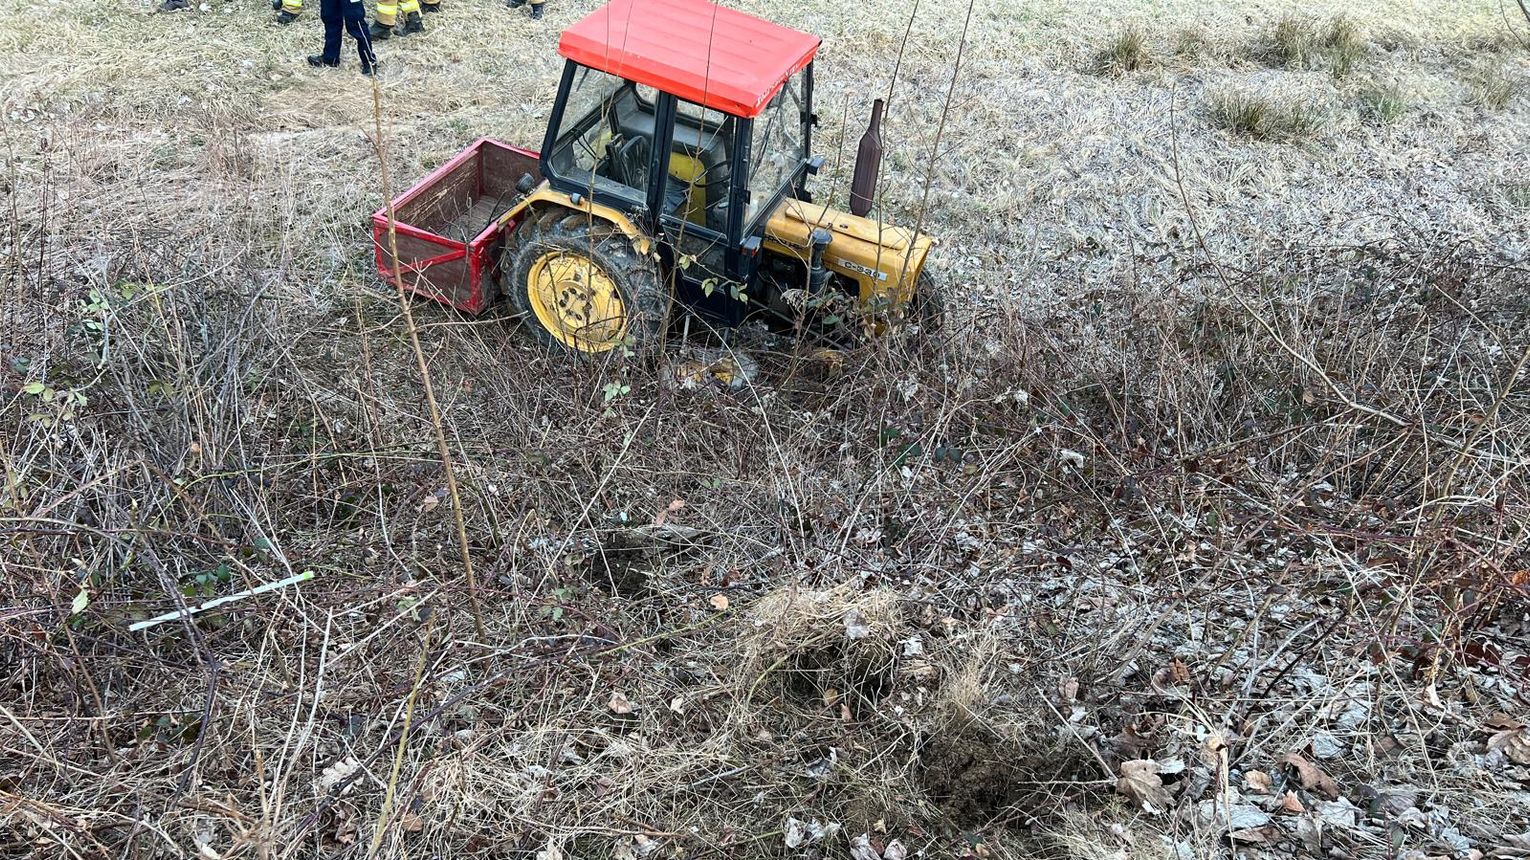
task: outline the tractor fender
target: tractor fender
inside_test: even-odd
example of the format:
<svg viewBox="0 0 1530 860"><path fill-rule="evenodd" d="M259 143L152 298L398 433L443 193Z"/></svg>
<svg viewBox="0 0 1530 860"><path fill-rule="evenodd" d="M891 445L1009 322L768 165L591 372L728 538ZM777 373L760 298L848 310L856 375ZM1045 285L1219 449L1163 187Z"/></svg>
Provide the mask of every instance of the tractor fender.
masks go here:
<svg viewBox="0 0 1530 860"><path fill-rule="evenodd" d="M526 221L533 210L540 211L556 208L582 212L610 223L632 240L635 251L646 257L654 251L653 240L626 215L619 210L593 201L582 195L570 195L554 190L545 181L497 219L501 229L512 224L517 228Z"/></svg>
<svg viewBox="0 0 1530 860"><path fill-rule="evenodd" d="M767 220L763 245L766 251L797 259L807 266L811 251L809 238L813 229L821 227L830 231L832 239L823 257L826 268L857 284L859 301L865 306L902 307L913 299L916 284L929 251L935 242L934 238L910 230L824 206L788 199Z"/></svg>

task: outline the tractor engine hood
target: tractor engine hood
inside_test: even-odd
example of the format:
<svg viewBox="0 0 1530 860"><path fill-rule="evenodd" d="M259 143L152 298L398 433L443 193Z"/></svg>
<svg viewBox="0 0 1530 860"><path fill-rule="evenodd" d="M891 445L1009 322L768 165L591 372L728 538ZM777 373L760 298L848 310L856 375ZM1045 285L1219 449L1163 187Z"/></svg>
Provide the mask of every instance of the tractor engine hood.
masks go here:
<svg viewBox="0 0 1530 860"><path fill-rule="evenodd" d="M788 199L771 216L766 224L764 246L770 252L798 258L807 264L811 253L810 234L816 228L826 228L833 235L823 260L828 269L858 284L859 299L864 304L880 303L901 306L912 299L916 282L934 239L884 222L854 215L848 212Z"/></svg>

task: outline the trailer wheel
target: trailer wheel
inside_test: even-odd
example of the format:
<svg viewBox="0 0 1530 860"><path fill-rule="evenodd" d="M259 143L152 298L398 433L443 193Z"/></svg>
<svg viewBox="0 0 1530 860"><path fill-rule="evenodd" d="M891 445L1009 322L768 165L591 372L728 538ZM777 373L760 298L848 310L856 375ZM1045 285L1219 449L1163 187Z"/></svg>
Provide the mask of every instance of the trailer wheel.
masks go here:
<svg viewBox="0 0 1530 860"><path fill-rule="evenodd" d="M606 354L622 347L641 353L654 344L663 328L667 307L656 264L636 252L630 239L617 228L586 213L557 209L516 228L506 242L499 270L508 274L505 284L512 306L527 317L539 342L587 357Z"/></svg>

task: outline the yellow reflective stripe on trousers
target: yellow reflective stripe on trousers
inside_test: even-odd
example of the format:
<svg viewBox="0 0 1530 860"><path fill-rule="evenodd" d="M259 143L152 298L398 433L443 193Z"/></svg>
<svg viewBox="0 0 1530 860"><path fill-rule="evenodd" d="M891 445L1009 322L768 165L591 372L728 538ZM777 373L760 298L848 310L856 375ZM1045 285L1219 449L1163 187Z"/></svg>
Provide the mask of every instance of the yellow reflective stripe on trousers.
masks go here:
<svg viewBox="0 0 1530 860"><path fill-rule="evenodd" d="M282 10L295 16L301 12L303 7L302 0L283 0L282 5Z"/></svg>
<svg viewBox="0 0 1530 860"><path fill-rule="evenodd" d="M407 16L412 13L419 13L420 9L419 0L402 0L398 7L400 12Z"/></svg>
<svg viewBox="0 0 1530 860"><path fill-rule="evenodd" d="M391 2L378 2L376 6L375 16L378 23L384 26L392 26L395 24L398 12L398 3L394 0Z"/></svg>

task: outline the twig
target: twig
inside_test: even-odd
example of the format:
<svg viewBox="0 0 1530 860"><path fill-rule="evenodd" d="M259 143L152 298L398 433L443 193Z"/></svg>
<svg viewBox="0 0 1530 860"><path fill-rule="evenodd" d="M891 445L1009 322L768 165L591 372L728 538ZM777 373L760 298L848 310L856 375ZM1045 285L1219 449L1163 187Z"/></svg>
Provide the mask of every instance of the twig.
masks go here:
<svg viewBox="0 0 1530 860"><path fill-rule="evenodd" d="M372 840L367 855L368 860L375 858L380 847L393 806L399 775L407 745L416 702L423 680L425 669L431 654L431 645L437 613L431 612L426 623L420 655L413 684L406 700L403 725L396 745L394 758L382 805L379 811Z"/></svg>
<svg viewBox="0 0 1530 860"><path fill-rule="evenodd" d="M486 639L462 505L455 474L454 463L447 440L429 369L411 309L403 278L397 244L396 221L386 146L381 123L381 101L379 75L373 74L373 116L376 135L375 141L380 167L380 178L385 202L389 251L398 303L421 379L435 440L452 506L455 527L469 594L470 605L477 638L481 641Z"/></svg>

